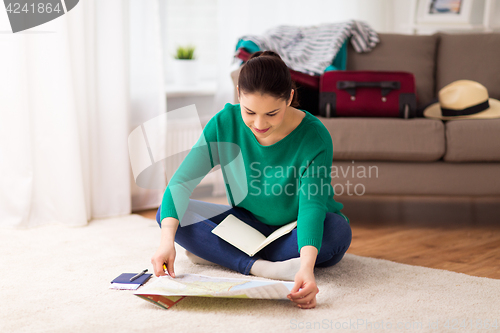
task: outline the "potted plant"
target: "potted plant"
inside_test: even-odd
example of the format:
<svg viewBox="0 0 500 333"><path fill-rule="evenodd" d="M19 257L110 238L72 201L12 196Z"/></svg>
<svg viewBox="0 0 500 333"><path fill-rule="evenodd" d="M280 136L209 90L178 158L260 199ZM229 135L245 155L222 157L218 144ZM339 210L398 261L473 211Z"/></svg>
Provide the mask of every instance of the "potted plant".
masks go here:
<svg viewBox="0 0 500 333"><path fill-rule="evenodd" d="M190 85L198 83L199 75L198 60L196 59L194 54L195 48L194 46L186 46L184 47L180 46L177 48L177 52L174 56L174 77L175 83L182 85Z"/></svg>

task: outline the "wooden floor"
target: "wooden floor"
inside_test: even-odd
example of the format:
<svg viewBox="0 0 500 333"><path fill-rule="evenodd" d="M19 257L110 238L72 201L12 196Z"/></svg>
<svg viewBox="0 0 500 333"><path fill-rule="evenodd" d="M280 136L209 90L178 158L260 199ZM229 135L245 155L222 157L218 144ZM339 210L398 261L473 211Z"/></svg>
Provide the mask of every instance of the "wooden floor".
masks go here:
<svg viewBox="0 0 500 333"><path fill-rule="evenodd" d="M500 199L441 198L399 197L376 197L365 196L363 197L340 197L336 200L344 204L343 212L350 218L353 235L352 242L348 252L357 255L390 260L401 263L448 270L475 276L500 279ZM226 197L197 197L196 199L223 204L227 204ZM134 213L154 219L156 214L156 209Z"/></svg>

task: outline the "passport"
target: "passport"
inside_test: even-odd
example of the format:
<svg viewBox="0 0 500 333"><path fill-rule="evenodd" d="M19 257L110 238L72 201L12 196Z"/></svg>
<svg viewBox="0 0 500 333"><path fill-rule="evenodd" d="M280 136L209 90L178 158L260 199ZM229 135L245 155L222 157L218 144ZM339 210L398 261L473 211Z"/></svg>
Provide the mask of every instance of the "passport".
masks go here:
<svg viewBox="0 0 500 333"><path fill-rule="evenodd" d="M136 273L123 273L117 277L112 281L111 282L110 289L111 289L133 290L137 289L149 279L152 275L153 274L145 274L143 275L131 282L128 280L134 276L138 274Z"/></svg>

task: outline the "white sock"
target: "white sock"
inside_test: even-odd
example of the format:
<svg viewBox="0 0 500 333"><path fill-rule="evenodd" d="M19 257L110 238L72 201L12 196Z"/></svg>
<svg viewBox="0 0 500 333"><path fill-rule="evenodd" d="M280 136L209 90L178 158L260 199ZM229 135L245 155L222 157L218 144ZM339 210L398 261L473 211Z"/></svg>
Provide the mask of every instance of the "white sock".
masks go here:
<svg viewBox="0 0 500 333"><path fill-rule="evenodd" d="M185 252L186 256L190 259L190 261L196 264L209 265L219 265L199 257L195 255L187 250Z"/></svg>
<svg viewBox="0 0 500 333"><path fill-rule="evenodd" d="M256 260L251 268L250 274L257 276L273 279L292 281L294 281L295 274L299 271L300 267L300 258L293 258L288 260L276 262L269 261L261 259Z"/></svg>

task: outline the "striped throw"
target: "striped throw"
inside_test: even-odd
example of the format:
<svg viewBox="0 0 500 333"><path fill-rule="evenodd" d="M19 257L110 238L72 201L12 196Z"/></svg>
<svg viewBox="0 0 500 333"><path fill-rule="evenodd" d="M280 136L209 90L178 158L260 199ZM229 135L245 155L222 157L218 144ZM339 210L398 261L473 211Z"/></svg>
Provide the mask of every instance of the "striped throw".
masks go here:
<svg viewBox="0 0 500 333"><path fill-rule="evenodd" d="M293 70L311 75L321 75L332 62L346 39L350 38L351 43L356 52L368 52L372 50L379 41L378 34L367 24L363 22L354 20L338 23L327 23L311 26L298 26L282 25L268 30L261 36L247 35L240 38L240 40L248 40L253 42L262 50L270 50L274 51L280 55L289 68Z"/></svg>

